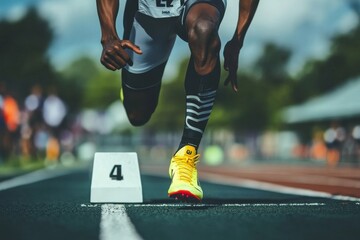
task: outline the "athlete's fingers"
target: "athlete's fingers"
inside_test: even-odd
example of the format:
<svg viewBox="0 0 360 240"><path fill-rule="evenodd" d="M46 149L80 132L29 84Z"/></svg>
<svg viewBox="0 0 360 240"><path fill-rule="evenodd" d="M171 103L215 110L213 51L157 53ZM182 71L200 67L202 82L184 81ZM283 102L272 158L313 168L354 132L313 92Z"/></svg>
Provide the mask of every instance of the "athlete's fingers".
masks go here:
<svg viewBox="0 0 360 240"><path fill-rule="evenodd" d="M236 77L234 78L233 78L231 82L232 82L232 87L235 92L238 92L238 86Z"/></svg>
<svg viewBox="0 0 360 240"><path fill-rule="evenodd" d="M232 86L233 90L236 92L238 91L237 78L237 67L236 67L230 70L230 79Z"/></svg>
<svg viewBox="0 0 360 240"><path fill-rule="evenodd" d="M121 46L124 48L128 48L132 50L133 51L138 54L142 54L142 51L139 46L138 46L127 40L125 40L121 42Z"/></svg>
<svg viewBox="0 0 360 240"><path fill-rule="evenodd" d="M118 69L122 68L123 66L122 62L121 64L121 59L117 59L116 55L107 55L106 57L105 55L105 60L109 63L114 66Z"/></svg>
<svg viewBox="0 0 360 240"><path fill-rule="evenodd" d="M128 64L131 66L133 65L133 62L129 55L125 50L127 48L133 51L138 54L142 54L142 50L138 46L127 40L119 41L121 40L117 41L113 41L108 43L104 45L104 48L101 59L101 63L107 68L111 70L121 69L122 68Z"/></svg>
<svg viewBox="0 0 360 240"><path fill-rule="evenodd" d="M237 76L236 72L237 72L236 68L234 69L235 68L230 68L229 71L228 77L226 79L224 83L225 87L226 86L230 83L231 83L231 85L234 91L236 92L238 91Z"/></svg>
<svg viewBox="0 0 360 240"><path fill-rule="evenodd" d="M116 67L115 67L111 64L107 62L102 59L101 60L102 65L106 67L108 69L113 71L117 70Z"/></svg>
<svg viewBox="0 0 360 240"><path fill-rule="evenodd" d="M120 69L119 66L112 61L110 60L112 59L101 59L102 66L103 64L106 68L111 70L114 71L118 69Z"/></svg>
<svg viewBox="0 0 360 240"><path fill-rule="evenodd" d="M138 54L142 54L142 50L138 46L127 40L123 40L121 44L122 48L126 48L130 49L136 53ZM128 59L127 57L126 61L130 66L133 66L133 62L131 58L128 55Z"/></svg>
<svg viewBox="0 0 360 240"><path fill-rule="evenodd" d="M114 45L113 48L115 50L113 54L116 55L116 59L120 65L124 66L128 63L131 67L133 64L133 62L129 55L125 50L127 48L131 49L133 48L138 49L135 51L139 52L139 50L141 51L139 47L133 44L130 41L126 40L122 40L118 45ZM125 64L122 63L122 61L125 61Z"/></svg>
<svg viewBox="0 0 360 240"><path fill-rule="evenodd" d="M131 66L132 64L132 60L131 60L129 55L125 50L125 48L129 48L127 46L126 39L125 41L113 43L110 47L109 45L104 52L104 54L113 59L120 67L124 67L125 65L129 63Z"/></svg>
<svg viewBox="0 0 360 240"><path fill-rule="evenodd" d="M224 59L224 68L227 72L231 68L231 64L233 52L231 49L231 45L230 43L232 42L229 42L225 45L223 53Z"/></svg>
<svg viewBox="0 0 360 240"><path fill-rule="evenodd" d="M114 53L116 54L110 55L109 56L110 58L119 65L120 68L124 67L127 64L125 59L124 56L117 52Z"/></svg>
<svg viewBox="0 0 360 240"><path fill-rule="evenodd" d="M117 57L117 54L115 50L109 49L108 50L107 49L103 55L103 60L104 58L105 62L109 63L118 69L120 69L123 65L124 60L122 62L120 57Z"/></svg>
<svg viewBox="0 0 360 240"><path fill-rule="evenodd" d="M118 64L122 66L123 67L127 64L131 65L133 64L131 59L130 58L129 54L127 53L121 45L116 45L112 48L115 50L111 50L110 49L109 54L112 58L118 62Z"/></svg>
<svg viewBox="0 0 360 240"><path fill-rule="evenodd" d="M224 69L227 71L229 71L229 67L227 58L224 58Z"/></svg>
<svg viewBox="0 0 360 240"><path fill-rule="evenodd" d="M115 71L117 70L117 68L110 64L106 64L105 67L110 70Z"/></svg>
<svg viewBox="0 0 360 240"><path fill-rule="evenodd" d="M112 65L113 65L119 69L125 66L129 60L130 58L124 49L120 46L115 45L113 48L108 49L105 51L104 52L105 57L109 58L113 60ZM115 61L115 65L114 63Z"/></svg>
<svg viewBox="0 0 360 240"><path fill-rule="evenodd" d="M231 82L232 89L236 92L238 91L237 79L232 76L229 74L229 75L225 81L224 85L226 86L230 83L228 82Z"/></svg>

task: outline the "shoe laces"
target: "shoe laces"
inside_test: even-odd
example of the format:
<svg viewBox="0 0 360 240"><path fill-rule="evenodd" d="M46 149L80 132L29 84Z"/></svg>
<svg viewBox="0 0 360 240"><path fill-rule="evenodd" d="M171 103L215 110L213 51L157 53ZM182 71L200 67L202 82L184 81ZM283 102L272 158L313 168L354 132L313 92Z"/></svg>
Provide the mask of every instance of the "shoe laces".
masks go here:
<svg viewBox="0 0 360 240"><path fill-rule="evenodd" d="M193 171L195 167L196 169L196 165L199 161L200 154L197 154L193 156L174 156L172 161L177 165L178 172L178 179L186 181L191 182Z"/></svg>

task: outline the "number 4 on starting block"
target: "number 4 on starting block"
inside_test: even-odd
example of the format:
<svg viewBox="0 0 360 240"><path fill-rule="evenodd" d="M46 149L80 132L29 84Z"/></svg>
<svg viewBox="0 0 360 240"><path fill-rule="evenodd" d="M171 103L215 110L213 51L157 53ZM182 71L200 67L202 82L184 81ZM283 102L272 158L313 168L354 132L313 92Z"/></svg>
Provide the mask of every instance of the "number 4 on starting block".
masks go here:
<svg viewBox="0 0 360 240"><path fill-rule="evenodd" d="M132 152L127 153L95 153L92 176L90 203L136 203L143 202L142 189L137 154Z"/></svg>

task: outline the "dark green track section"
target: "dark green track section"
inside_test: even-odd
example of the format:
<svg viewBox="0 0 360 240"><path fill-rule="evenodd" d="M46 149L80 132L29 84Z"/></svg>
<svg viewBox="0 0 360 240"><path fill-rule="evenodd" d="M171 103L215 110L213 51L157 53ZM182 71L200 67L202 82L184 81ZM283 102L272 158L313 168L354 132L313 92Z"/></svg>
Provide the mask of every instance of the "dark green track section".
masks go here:
<svg viewBox="0 0 360 240"><path fill-rule="evenodd" d="M360 233L360 204L355 202L338 201L281 194L257 190L212 184L202 183L205 194L205 198L202 205L174 205L174 201L167 198L166 192L170 182L165 178L142 176L145 204L172 204L168 206L150 206L126 205L127 212L138 232L144 239L282 239L359 239ZM88 168L65 176L7 190L0 192L0 240L15 239L98 239L101 213L100 205L89 207L80 206L84 204L89 205L90 185L90 176ZM289 204L292 203L320 203L326 205L314 206L273 206L265 205L257 206L253 204ZM226 204L247 204L244 206L223 206Z"/></svg>

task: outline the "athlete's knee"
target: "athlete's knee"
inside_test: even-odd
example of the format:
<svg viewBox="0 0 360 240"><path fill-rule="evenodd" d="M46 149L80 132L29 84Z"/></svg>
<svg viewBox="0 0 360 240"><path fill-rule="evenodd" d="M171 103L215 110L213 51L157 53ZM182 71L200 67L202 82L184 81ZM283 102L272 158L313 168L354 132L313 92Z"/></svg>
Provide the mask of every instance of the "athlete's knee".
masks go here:
<svg viewBox="0 0 360 240"><path fill-rule="evenodd" d="M146 114L141 114L134 112L128 112L127 114L129 121L131 125L137 127L145 125L150 119L151 118L151 114L145 115Z"/></svg>
<svg viewBox="0 0 360 240"><path fill-rule="evenodd" d="M130 123L134 126L143 126L149 121L157 106L157 96L156 96L145 98L141 96L140 95L137 99L136 96L131 96L133 97L132 99L128 98L127 99L125 95L124 104L125 110ZM133 102L130 101L133 100Z"/></svg>
<svg viewBox="0 0 360 240"><path fill-rule="evenodd" d="M212 71L219 56L219 52L221 47L220 39L218 33L218 26L217 22L207 18L203 18L191 25L188 34L189 45L192 53L194 57L195 68L198 73L203 75L208 73Z"/></svg>
<svg viewBox="0 0 360 240"><path fill-rule="evenodd" d="M215 20L210 17L201 17L192 23L188 25L188 34L189 44L203 44L204 47L219 43L218 30L218 24Z"/></svg>

